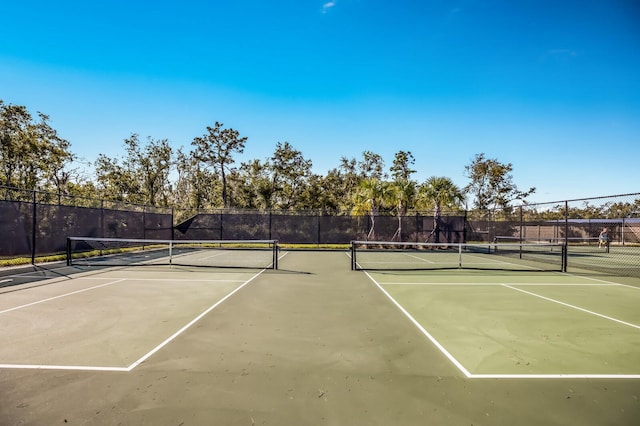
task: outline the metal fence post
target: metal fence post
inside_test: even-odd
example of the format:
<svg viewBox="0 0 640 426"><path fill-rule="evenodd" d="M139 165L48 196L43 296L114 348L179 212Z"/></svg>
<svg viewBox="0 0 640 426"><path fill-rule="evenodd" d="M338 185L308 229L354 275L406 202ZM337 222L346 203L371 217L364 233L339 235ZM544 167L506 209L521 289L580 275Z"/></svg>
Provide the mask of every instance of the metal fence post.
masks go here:
<svg viewBox="0 0 640 426"><path fill-rule="evenodd" d="M31 255L31 264L35 264L36 250L36 243L37 239L36 235L37 229L37 205L36 192L34 189L32 192L32 237L31 244L32 242Z"/></svg>

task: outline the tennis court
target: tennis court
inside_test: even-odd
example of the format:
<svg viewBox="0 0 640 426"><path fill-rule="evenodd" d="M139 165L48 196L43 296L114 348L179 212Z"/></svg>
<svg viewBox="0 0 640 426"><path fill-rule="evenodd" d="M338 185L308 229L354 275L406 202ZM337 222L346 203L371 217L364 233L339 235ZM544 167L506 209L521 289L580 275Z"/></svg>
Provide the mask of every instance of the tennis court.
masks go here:
<svg viewBox="0 0 640 426"><path fill-rule="evenodd" d="M50 278L0 289L1 340L0 354L1 424L305 425L544 424L620 425L637 424L640 418L640 282L634 278L617 279L610 275L588 276L544 270L477 267L430 269L391 267L354 270L350 251L278 251L278 268L241 266L207 267L184 264L159 264L153 253L138 265L61 265ZM241 250L233 256L252 259L252 251ZM208 251L189 254L198 259L211 256ZM495 258L485 256L483 264Z"/></svg>

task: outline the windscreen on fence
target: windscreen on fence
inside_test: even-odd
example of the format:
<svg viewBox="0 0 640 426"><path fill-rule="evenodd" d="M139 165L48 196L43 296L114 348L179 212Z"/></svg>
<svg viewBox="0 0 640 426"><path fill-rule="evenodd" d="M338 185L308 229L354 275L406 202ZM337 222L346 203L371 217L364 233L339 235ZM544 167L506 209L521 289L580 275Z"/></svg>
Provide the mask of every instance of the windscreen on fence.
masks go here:
<svg viewBox="0 0 640 426"><path fill-rule="evenodd" d="M309 246L345 245L354 240L369 240L439 244L444 243L537 243L566 244L567 269L595 271L607 274L640 277L640 193L507 207L503 209L471 210L440 215L433 212L412 212L399 217L391 215L359 216L321 213L317 211L255 210L220 210L201 212L187 216L187 210L178 210L178 216L187 218L174 225L174 210L53 193L17 189L0 186L3 196L0 200L0 259L30 258L33 263L37 257L64 253L65 239L71 235L108 238L184 240L278 240L283 244L299 244ZM602 242L603 232L607 242Z"/></svg>
<svg viewBox="0 0 640 426"><path fill-rule="evenodd" d="M117 238L146 238L155 239L159 238L170 239L172 235L172 214L143 211L114 210L102 208L35 203L31 202L0 200L0 231L4 239L0 246L0 257L5 258L46 256L65 253L67 237L71 235L84 235L92 237Z"/></svg>
<svg viewBox="0 0 640 426"><path fill-rule="evenodd" d="M220 213L202 213L194 215L176 226L175 239L246 239L250 238L269 239L276 239L283 244L314 244L318 245L337 244L347 244L354 239L378 239L423 242L463 242L465 238L465 216L441 216L436 220L431 216L425 216L417 214L402 216L378 216L322 215L315 213L293 213L275 212L253 213L242 212Z"/></svg>

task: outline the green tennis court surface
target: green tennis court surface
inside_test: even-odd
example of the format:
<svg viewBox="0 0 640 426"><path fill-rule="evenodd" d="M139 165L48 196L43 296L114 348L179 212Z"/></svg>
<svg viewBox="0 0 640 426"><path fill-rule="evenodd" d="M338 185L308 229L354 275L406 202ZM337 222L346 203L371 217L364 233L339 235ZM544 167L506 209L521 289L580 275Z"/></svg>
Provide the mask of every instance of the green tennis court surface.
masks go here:
<svg viewBox="0 0 640 426"><path fill-rule="evenodd" d="M569 376L596 378L605 376L640 379L640 354L638 346L640 333L640 288L605 280L558 273L523 275L515 273L483 273L466 271L454 274L378 273L371 272L369 276L381 289L442 351L466 376L474 378L485 377L503 378L512 377L535 378L543 377L558 378Z"/></svg>
<svg viewBox="0 0 640 426"><path fill-rule="evenodd" d="M0 424L307 425L453 425L540 424L622 425L637 424L640 418L640 283L637 279L541 272L490 270L402 270L352 271L348 252L280 252L279 269L211 268L178 266L104 267L73 266L61 269L55 279L1 289L0 297L0 358Z"/></svg>

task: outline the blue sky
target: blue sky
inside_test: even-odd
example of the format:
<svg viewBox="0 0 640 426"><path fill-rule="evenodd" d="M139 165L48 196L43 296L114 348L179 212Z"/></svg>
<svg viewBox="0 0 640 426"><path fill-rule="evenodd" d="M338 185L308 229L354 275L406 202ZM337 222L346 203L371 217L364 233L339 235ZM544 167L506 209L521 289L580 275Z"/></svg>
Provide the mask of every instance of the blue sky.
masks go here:
<svg viewBox="0 0 640 426"><path fill-rule="evenodd" d="M518 0L393 0L182 1L25 1L4 3L0 31L0 100L50 115L50 124L72 144L72 151L90 162L101 152L113 158L122 154L123 140L132 134L170 141L173 147L190 149L190 142L216 120L248 137L245 154L235 160L265 159L273 153L277 142L288 141L314 163L314 171L322 174L339 165L341 156L360 158L365 149L381 154L389 167L397 150L411 151L416 160L414 177L421 182L431 176L448 176L461 187L468 183L463 169L478 152L512 165L514 181L521 189L538 188L529 201L550 201L636 192L640 192L640 5L636 0Z"/></svg>

